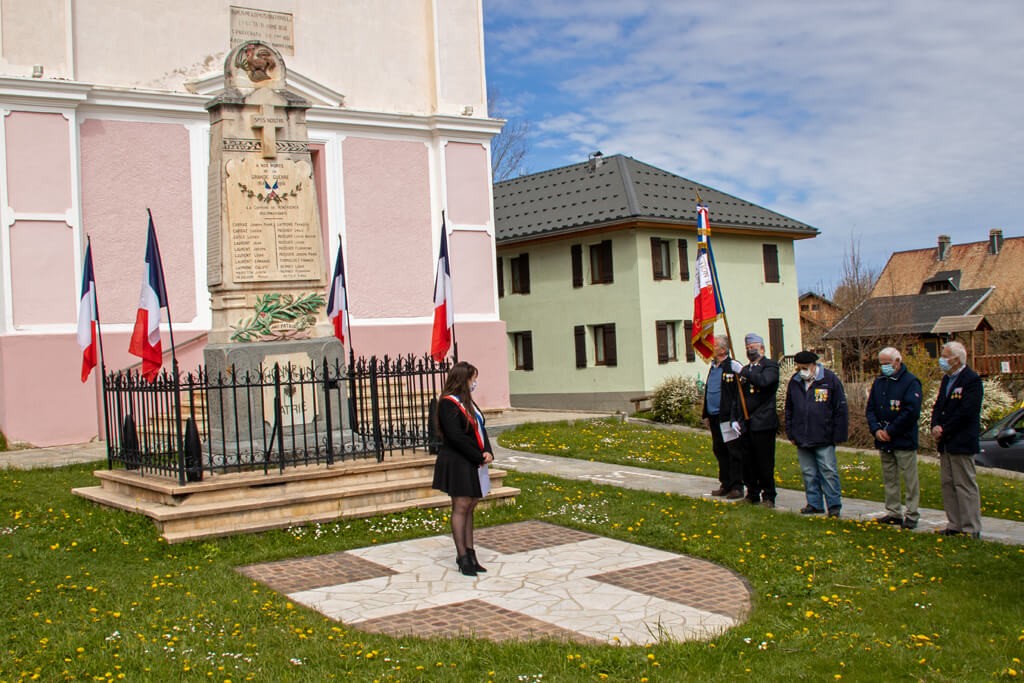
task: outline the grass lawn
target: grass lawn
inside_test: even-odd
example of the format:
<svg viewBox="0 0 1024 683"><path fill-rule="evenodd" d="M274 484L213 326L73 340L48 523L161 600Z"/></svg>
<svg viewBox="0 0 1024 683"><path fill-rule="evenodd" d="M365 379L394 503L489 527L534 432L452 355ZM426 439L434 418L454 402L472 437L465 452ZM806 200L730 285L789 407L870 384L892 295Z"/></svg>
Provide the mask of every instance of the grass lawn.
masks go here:
<svg viewBox="0 0 1024 683"><path fill-rule="evenodd" d="M717 467L709 434L674 430L647 425L624 423L612 418L571 423L521 425L498 436L498 441L505 447L532 452L712 477L717 478ZM881 466L876 451L845 452L841 451L837 453L843 496L865 500L884 501ZM982 515L1024 522L1024 481L988 473L979 467L977 478L981 493ZM778 442L776 454L776 481L778 487L802 491L803 485L795 449L790 443ZM935 509L943 509L938 465L919 460L918 467L921 490L920 506Z"/></svg>
<svg viewBox="0 0 1024 683"><path fill-rule="evenodd" d="M467 640L396 638L358 632L302 607L235 572L238 565L331 552L446 532L446 513L425 511L170 546L160 541L149 519L100 507L70 495L69 488L94 483L90 465L51 470L0 471L0 590L0 680L255 681L662 681L986 681L1017 677L1024 657L1024 616L1020 594L1024 549L987 542L911 533L848 520L812 519L766 510L513 473L505 481L523 490L516 505L478 513L479 526L538 519L718 562L743 575L752 589L754 606L749 621L709 642L666 643L648 647L592 647L554 642L497 644Z"/></svg>

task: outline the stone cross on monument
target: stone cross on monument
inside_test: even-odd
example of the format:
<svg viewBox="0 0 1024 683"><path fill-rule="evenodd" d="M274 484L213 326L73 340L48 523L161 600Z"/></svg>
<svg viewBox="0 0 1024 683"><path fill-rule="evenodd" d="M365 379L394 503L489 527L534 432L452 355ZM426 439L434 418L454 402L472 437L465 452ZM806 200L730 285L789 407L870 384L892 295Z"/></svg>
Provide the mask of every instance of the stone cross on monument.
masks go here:
<svg viewBox="0 0 1024 683"><path fill-rule="evenodd" d="M322 367L324 359L344 365L344 351L326 317L327 267L305 118L310 103L287 88L286 67L281 55L270 45L256 40L243 43L230 51L225 61L225 86L222 93L206 104L211 120L208 213L208 286L211 298L212 324L204 357L210 377L259 373L275 366L299 368ZM282 411L290 425L320 421L314 397L286 397ZM280 419L255 405L223 406L226 411L236 410L246 423L262 425ZM263 420L248 419L251 412L264 411Z"/></svg>

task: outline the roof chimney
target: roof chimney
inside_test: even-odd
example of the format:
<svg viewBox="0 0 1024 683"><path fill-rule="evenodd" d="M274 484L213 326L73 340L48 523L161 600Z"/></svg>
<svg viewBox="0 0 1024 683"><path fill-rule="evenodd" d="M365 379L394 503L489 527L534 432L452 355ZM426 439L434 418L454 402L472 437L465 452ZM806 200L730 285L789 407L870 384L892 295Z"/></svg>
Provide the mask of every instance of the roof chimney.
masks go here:
<svg viewBox="0 0 1024 683"><path fill-rule="evenodd" d="M998 255L1001 249L1003 242L1003 234L1001 229L991 229L989 235L989 253L993 255Z"/></svg>
<svg viewBox="0 0 1024 683"><path fill-rule="evenodd" d="M949 235L939 235L938 239L937 258L938 261L946 261L948 256L951 244L951 239Z"/></svg>

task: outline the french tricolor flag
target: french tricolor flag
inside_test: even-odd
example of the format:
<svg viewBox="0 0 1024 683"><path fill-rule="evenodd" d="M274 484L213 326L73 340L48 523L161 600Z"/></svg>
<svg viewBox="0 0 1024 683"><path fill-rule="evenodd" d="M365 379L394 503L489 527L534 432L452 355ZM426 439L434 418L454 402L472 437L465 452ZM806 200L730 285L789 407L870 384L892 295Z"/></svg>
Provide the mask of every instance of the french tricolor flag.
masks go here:
<svg viewBox="0 0 1024 683"><path fill-rule="evenodd" d="M347 295L344 268L342 246L339 240L338 252L331 285L327 310L328 317L332 322L335 336L344 344L349 331Z"/></svg>
<svg viewBox="0 0 1024 683"><path fill-rule="evenodd" d="M431 356L438 362L443 360L451 347L454 321L454 309L452 303L452 285L447 244L445 220L442 218L441 240L436 273L434 291L434 313L431 348Z"/></svg>
<svg viewBox="0 0 1024 683"><path fill-rule="evenodd" d="M85 383L92 370L97 364L97 334L98 314L96 296L96 288L90 242L85 253L78 322L77 339L82 352L81 382Z"/></svg>
<svg viewBox="0 0 1024 683"><path fill-rule="evenodd" d="M159 327L161 319L161 309L167 306L166 284L152 216L149 219L146 253L139 306L128 352L142 359L142 376L151 383L156 379L162 364L162 347Z"/></svg>

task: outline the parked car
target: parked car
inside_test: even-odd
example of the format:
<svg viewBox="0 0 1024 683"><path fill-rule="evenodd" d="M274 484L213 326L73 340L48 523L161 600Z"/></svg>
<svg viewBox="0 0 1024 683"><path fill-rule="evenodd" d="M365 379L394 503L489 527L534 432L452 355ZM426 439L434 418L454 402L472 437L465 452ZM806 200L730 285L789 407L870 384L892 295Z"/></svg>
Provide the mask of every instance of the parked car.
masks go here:
<svg viewBox="0 0 1024 683"><path fill-rule="evenodd" d="M1016 410L982 433L980 437L980 453L974 457L976 465L1024 472L1024 408Z"/></svg>

